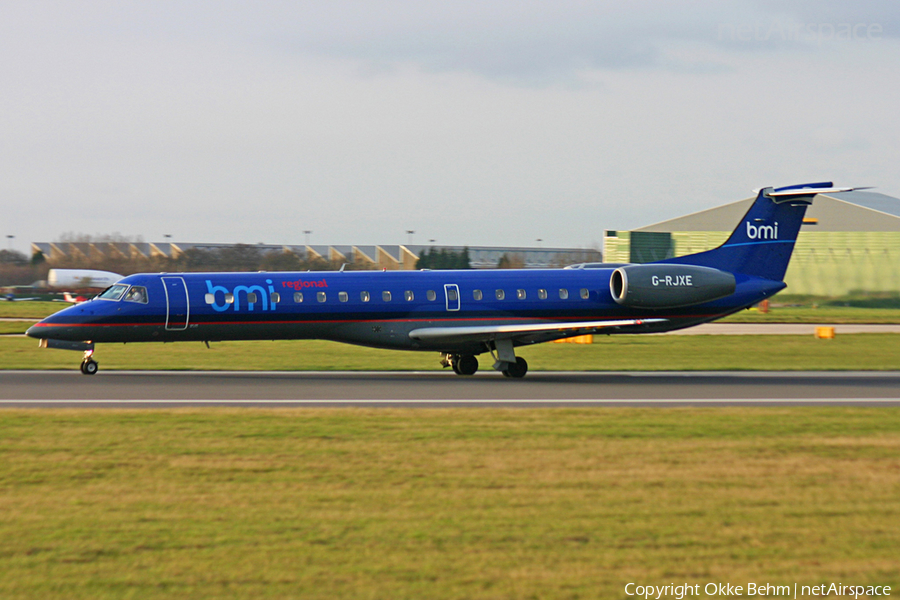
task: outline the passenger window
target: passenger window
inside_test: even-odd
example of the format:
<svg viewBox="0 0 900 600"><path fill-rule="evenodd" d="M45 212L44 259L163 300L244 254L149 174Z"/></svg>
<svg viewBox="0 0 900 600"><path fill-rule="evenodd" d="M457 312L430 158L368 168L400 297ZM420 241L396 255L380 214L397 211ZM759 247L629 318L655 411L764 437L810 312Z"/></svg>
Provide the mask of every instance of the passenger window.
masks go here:
<svg viewBox="0 0 900 600"><path fill-rule="evenodd" d="M563 288L559 289L559 298L562 299L567 299L568 297L568 290Z"/></svg>
<svg viewBox="0 0 900 600"><path fill-rule="evenodd" d="M435 301L436 299L436 292L433 290L427 290L426 295L427 299L430 301Z"/></svg>
<svg viewBox="0 0 900 600"><path fill-rule="evenodd" d="M234 304L234 294L225 294L225 304Z"/></svg>
<svg viewBox="0 0 900 600"><path fill-rule="evenodd" d="M391 300L391 292L389 291L383 291L382 294L382 298L384 302L390 302Z"/></svg>
<svg viewBox="0 0 900 600"><path fill-rule="evenodd" d="M294 302L297 303L302 303L303 301L303 293L301 292L295 292L293 295Z"/></svg>
<svg viewBox="0 0 900 600"><path fill-rule="evenodd" d="M339 301L342 302L347 302L349 298L347 292L343 291L339 292Z"/></svg>
<svg viewBox="0 0 900 600"><path fill-rule="evenodd" d="M258 300L257 295L255 292L248 292L247 296L247 300L248 304L253 304L257 303Z"/></svg>
<svg viewBox="0 0 900 600"><path fill-rule="evenodd" d="M280 293L274 292L272 292L270 296L270 301L272 304L276 304L280 303L281 299L280 298Z"/></svg>
<svg viewBox="0 0 900 600"><path fill-rule="evenodd" d="M322 303L326 301L326 292L320 291L318 292L317 293L317 301L321 303Z"/></svg>
<svg viewBox="0 0 900 600"><path fill-rule="evenodd" d="M473 296L474 300L478 301L482 300L483 296L482 291L477 289L473 291Z"/></svg>
<svg viewBox="0 0 900 600"><path fill-rule="evenodd" d="M124 298L125 301L145 304L148 302L148 298L146 288L142 286L133 286L127 293Z"/></svg>
<svg viewBox="0 0 900 600"><path fill-rule="evenodd" d="M447 296L450 301L457 301L458 299L458 292L456 288L454 287L455 288L451 288L447 289Z"/></svg>
<svg viewBox="0 0 900 600"><path fill-rule="evenodd" d="M404 292L404 297L406 301L410 301L414 300L414 294L412 291L408 290Z"/></svg>
<svg viewBox="0 0 900 600"><path fill-rule="evenodd" d="M583 287L580 291L580 297L585 300L589 299L589 290Z"/></svg>
<svg viewBox="0 0 900 600"><path fill-rule="evenodd" d="M526 298L526 293L524 289L517 289L517 299L522 300Z"/></svg>
<svg viewBox="0 0 900 600"><path fill-rule="evenodd" d="M495 292L495 296L497 300L502 300L505 298L505 294L504 290L498 288Z"/></svg>
<svg viewBox="0 0 900 600"><path fill-rule="evenodd" d="M360 300L363 302L369 302L370 300L370 293L367 291L364 291L360 292Z"/></svg>
<svg viewBox="0 0 900 600"><path fill-rule="evenodd" d="M547 299L548 295L546 289L539 289L538 292L538 298L542 300Z"/></svg>
<svg viewBox="0 0 900 600"><path fill-rule="evenodd" d="M211 293L207 293L206 295L205 293L205 303L211 305L215 303L215 295Z"/></svg>

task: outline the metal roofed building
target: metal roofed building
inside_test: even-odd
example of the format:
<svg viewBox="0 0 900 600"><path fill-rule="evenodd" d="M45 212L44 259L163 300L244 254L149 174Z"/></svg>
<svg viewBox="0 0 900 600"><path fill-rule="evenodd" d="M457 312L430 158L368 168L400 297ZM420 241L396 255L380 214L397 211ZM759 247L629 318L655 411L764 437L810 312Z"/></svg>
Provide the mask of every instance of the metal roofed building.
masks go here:
<svg viewBox="0 0 900 600"><path fill-rule="evenodd" d="M835 296L855 292L900 292L900 199L874 192L855 191L817 196L807 211L785 279L789 287L785 293ZM641 263L708 250L724 242L749 209L755 196L743 200L650 225L631 231L607 231L604 240L604 253L606 261Z"/></svg>

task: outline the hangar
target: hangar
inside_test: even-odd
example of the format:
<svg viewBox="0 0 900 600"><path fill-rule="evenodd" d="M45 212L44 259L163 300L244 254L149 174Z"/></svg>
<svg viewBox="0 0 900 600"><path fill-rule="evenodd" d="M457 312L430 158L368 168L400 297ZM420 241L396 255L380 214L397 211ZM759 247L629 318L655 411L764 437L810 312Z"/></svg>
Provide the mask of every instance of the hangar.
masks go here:
<svg viewBox="0 0 900 600"><path fill-rule="evenodd" d="M817 196L808 210L785 279L789 289L784 293L835 296L858 292L900 292L900 199L874 192L855 191ZM631 231L606 231L604 239L604 259L609 262L643 263L707 250L722 244L753 203L754 196L733 203L653 224Z"/></svg>

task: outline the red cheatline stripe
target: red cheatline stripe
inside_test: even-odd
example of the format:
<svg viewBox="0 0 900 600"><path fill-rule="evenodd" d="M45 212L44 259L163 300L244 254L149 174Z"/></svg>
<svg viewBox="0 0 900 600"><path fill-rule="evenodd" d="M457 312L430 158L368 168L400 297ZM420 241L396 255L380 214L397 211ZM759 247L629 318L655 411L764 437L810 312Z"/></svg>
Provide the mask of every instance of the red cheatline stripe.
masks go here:
<svg viewBox="0 0 900 600"><path fill-rule="evenodd" d="M424 322L447 323L482 321L532 321L536 319L562 323L588 321L592 320L600 322L604 321L621 320L628 317L607 317L536 318L522 317L490 317L447 319L433 318L411 319L346 319L312 320L268 321L190 321L188 325L218 326L229 325L276 325L346 323L416 323ZM166 326L164 322L157 323L117 323L107 324L85 323L37 323L32 327L115 327ZM669 319L676 318L709 318L717 315L681 315L676 317L661 315L657 318Z"/></svg>

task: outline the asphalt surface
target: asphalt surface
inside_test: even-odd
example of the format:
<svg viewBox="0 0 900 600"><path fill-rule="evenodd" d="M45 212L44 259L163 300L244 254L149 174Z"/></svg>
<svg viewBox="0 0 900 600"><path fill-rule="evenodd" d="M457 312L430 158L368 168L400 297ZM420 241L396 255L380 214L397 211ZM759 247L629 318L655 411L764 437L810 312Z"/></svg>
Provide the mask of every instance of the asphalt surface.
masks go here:
<svg viewBox="0 0 900 600"><path fill-rule="evenodd" d="M495 372L483 371L472 377L459 377L450 372L195 372L156 372L102 371L93 377L74 371L0 371L0 407L162 407L185 406L345 406L629 406L810 404L900 406L900 372L608 372L600 373L568 372L531 372L522 380L507 379Z"/></svg>

